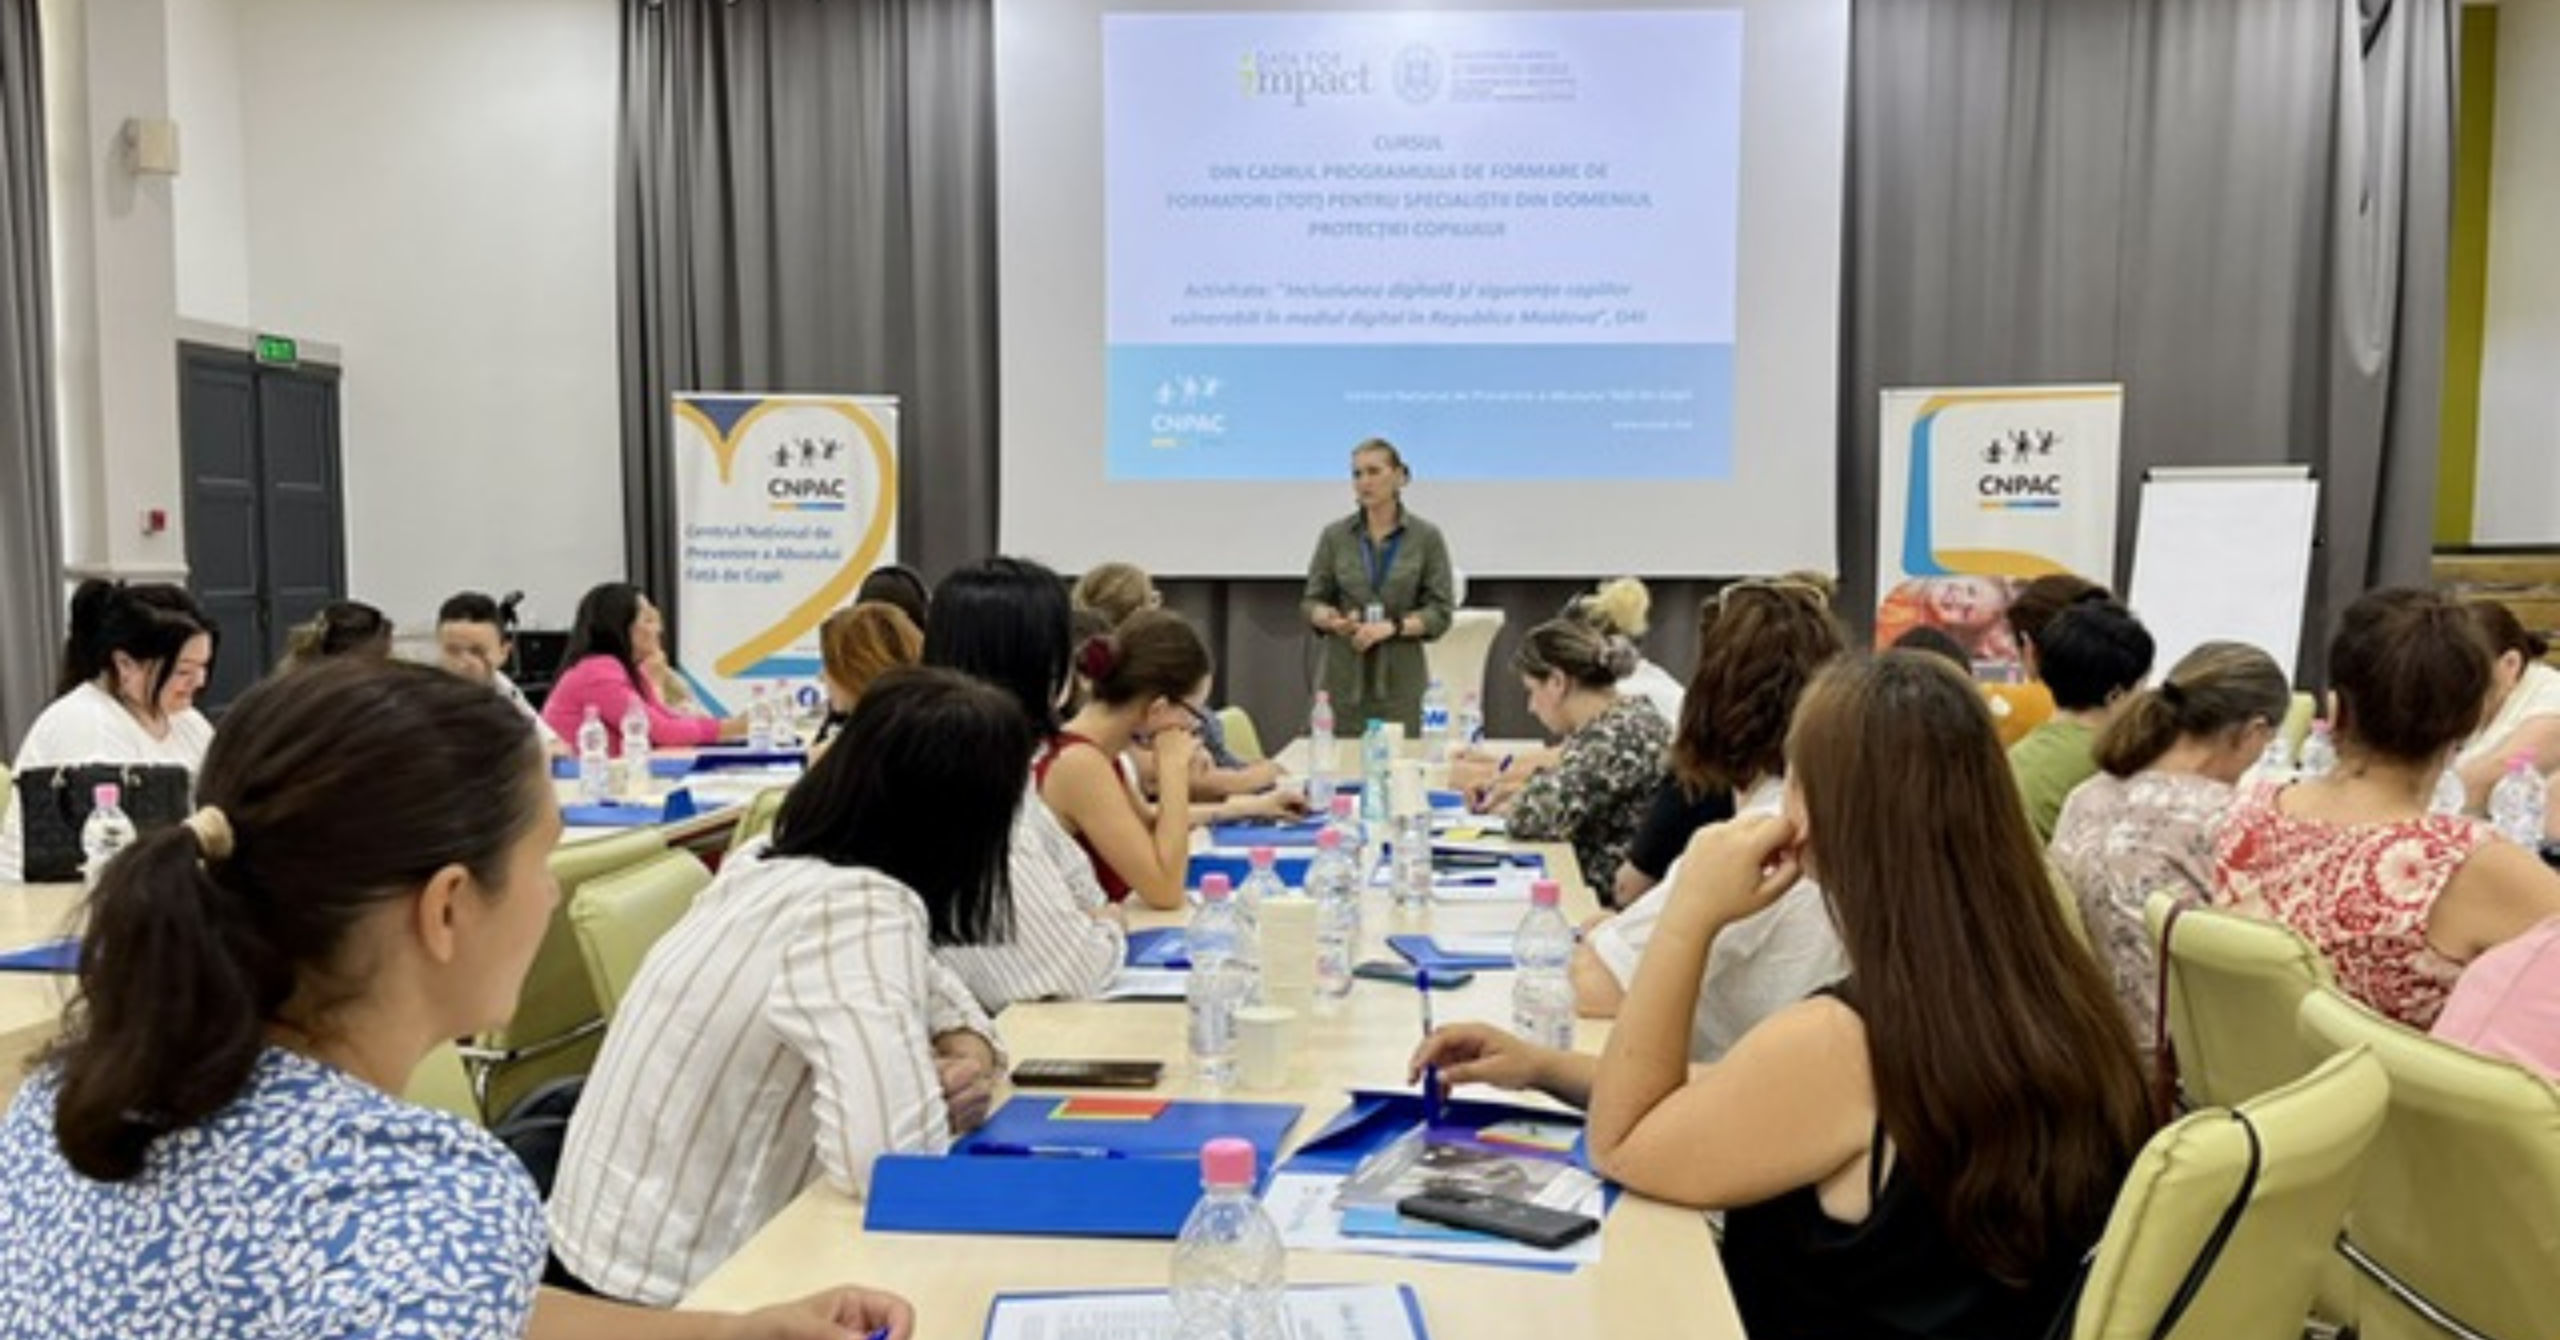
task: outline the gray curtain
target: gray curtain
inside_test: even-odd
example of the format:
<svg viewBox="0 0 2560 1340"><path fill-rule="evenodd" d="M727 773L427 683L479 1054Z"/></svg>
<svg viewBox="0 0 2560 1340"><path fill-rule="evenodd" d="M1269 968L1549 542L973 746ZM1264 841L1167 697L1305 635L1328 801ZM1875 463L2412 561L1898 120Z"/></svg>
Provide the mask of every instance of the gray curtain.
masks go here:
<svg viewBox="0 0 2560 1340"><path fill-rule="evenodd" d="M2294 461L2314 466L2323 499L2303 648L2314 667L2333 611L2369 585L2424 580L2429 550L2451 199L2456 0L1857 0L1853 11L1840 514L1847 606L1873 608L1878 391L1894 386L2075 380L2127 384L2118 573L2128 572L2139 482L2149 466Z"/></svg>
<svg viewBox="0 0 2560 1340"><path fill-rule="evenodd" d="M625 0L619 254L626 544L631 576L663 602L673 601L674 492L666 457L670 393L685 390L890 393L901 399L900 554L933 575L992 551L996 536L994 167L991 10L987 0L879 0L826 4L795 0Z"/></svg>
<svg viewBox="0 0 2560 1340"><path fill-rule="evenodd" d="M56 653L63 634L63 592L55 448L45 140L38 7L32 0L11 0L0 8L0 631L0 739L14 757L17 741L52 695Z"/></svg>

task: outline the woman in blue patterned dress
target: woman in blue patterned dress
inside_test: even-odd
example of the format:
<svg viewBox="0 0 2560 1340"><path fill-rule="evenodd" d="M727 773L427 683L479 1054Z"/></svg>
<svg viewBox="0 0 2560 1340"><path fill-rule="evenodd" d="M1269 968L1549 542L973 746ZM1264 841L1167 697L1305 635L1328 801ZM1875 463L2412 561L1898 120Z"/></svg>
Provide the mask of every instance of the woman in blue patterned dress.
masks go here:
<svg viewBox="0 0 2560 1340"><path fill-rule="evenodd" d="M432 1046L506 1020L558 896L545 865L561 829L542 752L512 706L479 686L422 666L340 661L257 687L232 709L197 781L200 810L184 824L144 836L109 865L89 905L78 995L66 1011L64 1035L0 1121L0 1334L20 1340L337 1337L846 1337L911 1329L907 1305L891 1296L844 1289L743 1317L653 1313L537 1289L546 1254L541 1202L524 1169L484 1131L396 1098Z"/></svg>

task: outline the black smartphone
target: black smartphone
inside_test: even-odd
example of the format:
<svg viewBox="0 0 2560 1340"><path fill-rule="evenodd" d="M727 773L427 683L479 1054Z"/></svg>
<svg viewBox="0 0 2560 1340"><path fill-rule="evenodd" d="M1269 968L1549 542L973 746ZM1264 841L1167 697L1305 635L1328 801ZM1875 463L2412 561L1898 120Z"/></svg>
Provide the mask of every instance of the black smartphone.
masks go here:
<svg viewBox="0 0 2560 1340"><path fill-rule="evenodd" d="M1403 960L1371 960L1356 965L1352 972L1356 978L1393 983L1411 987L1418 985L1417 968ZM1432 972L1430 976L1431 988L1435 991L1453 990L1470 984L1474 979L1474 972L1466 969L1445 969Z"/></svg>
<svg viewBox="0 0 2560 1340"><path fill-rule="evenodd" d="M1593 1217L1556 1210L1523 1201L1454 1190L1443 1190L1409 1195L1397 1203L1400 1215L1488 1234L1547 1250L1559 1249L1597 1230L1600 1222Z"/></svg>
<svg viewBox="0 0 2560 1340"><path fill-rule="evenodd" d="M1019 1087L1144 1089L1155 1087L1161 1080L1164 1064L1153 1060L1047 1058L1018 1061L1012 1072L1013 1083Z"/></svg>

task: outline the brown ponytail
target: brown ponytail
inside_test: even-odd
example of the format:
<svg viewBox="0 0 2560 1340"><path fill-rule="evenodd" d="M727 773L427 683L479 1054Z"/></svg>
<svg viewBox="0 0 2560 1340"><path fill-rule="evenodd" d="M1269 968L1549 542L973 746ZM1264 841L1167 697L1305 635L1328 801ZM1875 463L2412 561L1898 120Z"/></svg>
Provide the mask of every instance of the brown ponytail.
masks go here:
<svg viewBox="0 0 2560 1340"><path fill-rule="evenodd" d="M422 665L340 657L252 689L227 715L198 779L198 801L222 819L173 826L142 838L113 861L90 898L78 988L51 1056L62 1068L54 1129L66 1159L87 1177L116 1182L137 1176L159 1136L194 1127L232 1102L248 1079L275 1023L325 1035L332 1012L361 993L360 965L346 962L350 934L379 907L410 896L441 869L460 864L487 888L499 885L505 852L536 820L548 799L539 746L511 705L479 685ZM232 834L229 851L198 838L199 827Z"/></svg>
<svg viewBox="0 0 2560 1340"><path fill-rule="evenodd" d="M2266 653L2253 646L2228 641L2204 643L2184 656L2157 687L2136 692L2101 736L2094 753L2101 768L2114 777L2129 778L2152 765L2182 738L2212 737L2245 726L2255 719L2280 725L2289 709L2291 689L2282 671Z"/></svg>

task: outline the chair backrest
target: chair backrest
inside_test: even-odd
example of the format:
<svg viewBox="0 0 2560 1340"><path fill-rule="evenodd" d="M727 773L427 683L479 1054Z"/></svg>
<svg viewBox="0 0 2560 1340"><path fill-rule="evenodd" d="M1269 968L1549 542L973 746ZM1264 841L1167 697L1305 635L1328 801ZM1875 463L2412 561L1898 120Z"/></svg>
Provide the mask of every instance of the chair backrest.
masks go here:
<svg viewBox="0 0 2560 1340"><path fill-rule="evenodd" d="M596 1035L562 1045L562 1040L600 1024L602 1015L567 913L579 888L592 879L640 863L665 850L664 836L644 827L560 845L549 857L549 869L561 896L519 994L516 1013L507 1024L479 1038L482 1047L503 1052L535 1051L535 1055L486 1063L482 1108L491 1121L508 1112L516 1101L550 1080L588 1072L601 1040Z"/></svg>
<svg viewBox="0 0 2560 1340"><path fill-rule="evenodd" d="M402 1097L413 1105L449 1113L477 1125L485 1120L476 1102L464 1061L453 1042L440 1044L424 1058L413 1072Z"/></svg>
<svg viewBox="0 0 2560 1340"><path fill-rule="evenodd" d="M586 882L569 901L569 917L603 1017L610 1021L652 945L681 919L712 876L700 860L688 852L671 850L638 865Z"/></svg>
<svg viewBox="0 0 2560 1340"><path fill-rule="evenodd" d="M2082 948L2091 951L2094 962L2095 951L2075 887L2062 867L2047 854L2044 864L2048 881L2062 911L2066 925Z"/></svg>
<svg viewBox="0 0 2560 1340"><path fill-rule="evenodd" d="M2296 757L2318 710L2313 694L2297 691L2291 695L2286 716L2279 726L2279 735L2283 742L2288 757Z"/></svg>
<svg viewBox="0 0 2560 1340"><path fill-rule="evenodd" d="M1267 757L1263 742L1250 715L1241 707L1230 705L1219 709L1217 715L1229 752L1247 764L1261 761Z"/></svg>
<svg viewBox="0 0 2560 1340"><path fill-rule="evenodd" d="M2330 968L2315 948L2287 926L2236 914L2189 907L2177 920L2165 950L2170 964L2165 998L2184 1093L2195 1103L2228 1106L2291 1081L2310 1071L2317 1058L2290 1025L2303 996L2331 981ZM2156 953L2176 898L2163 892L2152 896L2145 913Z"/></svg>
<svg viewBox="0 0 2560 1340"><path fill-rule="evenodd" d="M2335 1056L2305 1077L2238 1106L2246 1126L2224 1107L2199 1111L2158 1132L2139 1154L2112 1211L2075 1318L2073 1340L2151 1340L2156 1335L2194 1340L2298 1340L2369 1148L2384 1123L2390 1087L2381 1063L2361 1051ZM2190 1294L2186 1290L2198 1260L2212 1256ZM2236 1202L2241 1207L2217 1248L2215 1241Z"/></svg>
<svg viewBox="0 0 2560 1340"><path fill-rule="evenodd" d="M1442 637L1425 645L1428 677L1440 680L1448 693L1453 710L1473 693L1482 704L1486 667L1495 638L1507 620L1502 610L1461 608L1454 611L1451 627Z"/></svg>
<svg viewBox="0 0 2560 1340"><path fill-rule="evenodd" d="M727 852L734 853L756 838L770 832L788 790L787 786L758 791L744 806L731 833Z"/></svg>
<svg viewBox="0 0 2560 1340"><path fill-rule="evenodd" d="M2553 1335L2560 1302L2551 1277L2560 1256L2560 1087L2528 1070L2430 1038L2376 1015L2331 987L2312 994L2300 1006L2299 1025L2305 1043L2324 1051L2363 1046L2377 1058L2391 1079L2390 1112L2346 1224L2344 1250L2360 1269L2349 1318L2365 1340L2457 1336L2399 1298L2371 1274L2382 1271L2473 1333L2502 1340L2544 1340Z"/></svg>

